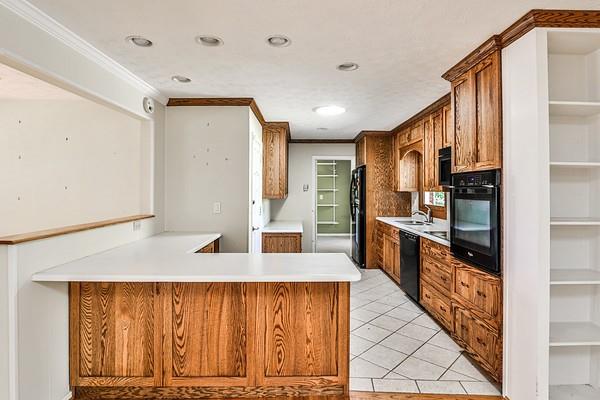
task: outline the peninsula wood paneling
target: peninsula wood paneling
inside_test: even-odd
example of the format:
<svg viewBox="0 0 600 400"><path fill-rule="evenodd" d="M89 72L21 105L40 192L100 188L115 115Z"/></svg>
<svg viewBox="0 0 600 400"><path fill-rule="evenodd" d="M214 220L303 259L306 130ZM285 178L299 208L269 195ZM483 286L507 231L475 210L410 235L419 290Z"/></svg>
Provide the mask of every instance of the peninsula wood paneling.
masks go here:
<svg viewBox="0 0 600 400"><path fill-rule="evenodd" d="M71 353L71 379L73 385L149 386L160 382L160 335L161 331L160 308L155 296L156 283L106 283L84 282L71 284L71 334L78 350Z"/></svg>
<svg viewBox="0 0 600 400"><path fill-rule="evenodd" d="M253 288L249 288L247 284L231 283L173 283L165 285L166 301L164 316L167 329L165 333L165 385L170 386L196 386L222 384L226 382L249 386L248 369L249 339L248 341L249 325L252 320ZM243 378L241 379L222 379L224 378Z"/></svg>

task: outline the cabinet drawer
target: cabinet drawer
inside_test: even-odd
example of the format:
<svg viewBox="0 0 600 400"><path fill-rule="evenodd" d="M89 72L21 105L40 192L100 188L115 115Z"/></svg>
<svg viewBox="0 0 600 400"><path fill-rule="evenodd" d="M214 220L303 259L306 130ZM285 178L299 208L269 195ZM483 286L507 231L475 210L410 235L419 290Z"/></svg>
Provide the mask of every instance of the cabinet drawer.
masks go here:
<svg viewBox="0 0 600 400"><path fill-rule="evenodd" d="M399 229L393 226L383 222L379 221L377 221L377 228L378 234L382 234L388 236L394 241L398 243L399 241Z"/></svg>
<svg viewBox="0 0 600 400"><path fill-rule="evenodd" d="M475 312L481 313L488 323L498 327L501 319L501 301L502 297L501 292L501 282L499 278L467 266L459 262L455 262L455 275L453 296L455 296L461 301L471 306Z"/></svg>
<svg viewBox="0 0 600 400"><path fill-rule="evenodd" d="M497 376L502 357L498 332L491 329L477 319L465 309L457 305L453 305L455 318L454 321L454 333L465 345L468 351L481 361L486 369L494 375Z"/></svg>
<svg viewBox="0 0 600 400"><path fill-rule="evenodd" d="M449 298L440 293L425 281L421 280L421 303L429 312L433 314L436 319L449 330L452 331L453 326L452 325L453 318L452 317L452 310Z"/></svg>
<svg viewBox="0 0 600 400"><path fill-rule="evenodd" d="M421 273L423 278L430 280L433 284L437 285L440 290L440 292L449 297L450 297L451 287L451 267L447 265L438 262L427 256L424 256L421 261Z"/></svg>
<svg viewBox="0 0 600 400"><path fill-rule="evenodd" d="M451 262L452 258L449 247L440 244L432 241L422 237L421 242L421 252L439 261L444 262Z"/></svg>

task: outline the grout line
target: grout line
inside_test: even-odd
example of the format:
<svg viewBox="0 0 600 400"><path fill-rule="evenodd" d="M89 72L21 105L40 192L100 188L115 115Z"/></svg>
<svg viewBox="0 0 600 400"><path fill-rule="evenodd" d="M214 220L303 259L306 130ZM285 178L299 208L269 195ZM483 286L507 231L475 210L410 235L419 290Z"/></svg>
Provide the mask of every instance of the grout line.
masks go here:
<svg viewBox="0 0 600 400"><path fill-rule="evenodd" d="M375 391L374 385L373 378L370 378L371 384L373 391L374 393Z"/></svg>
<svg viewBox="0 0 600 400"><path fill-rule="evenodd" d="M465 393L469 395L470 394L466 389L462 383L461 381L458 381L460 385L463 389L465 392Z"/></svg>

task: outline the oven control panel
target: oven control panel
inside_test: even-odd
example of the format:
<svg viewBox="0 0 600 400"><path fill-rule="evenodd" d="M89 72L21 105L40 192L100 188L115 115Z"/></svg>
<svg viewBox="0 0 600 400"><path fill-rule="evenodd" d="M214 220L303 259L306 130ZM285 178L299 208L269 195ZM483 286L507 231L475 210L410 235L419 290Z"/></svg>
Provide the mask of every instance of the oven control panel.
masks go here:
<svg viewBox="0 0 600 400"><path fill-rule="evenodd" d="M466 187L494 186L498 186L500 183L500 170L494 170L490 171L475 172L454 174L452 176L452 182L453 186Z"/></svg>

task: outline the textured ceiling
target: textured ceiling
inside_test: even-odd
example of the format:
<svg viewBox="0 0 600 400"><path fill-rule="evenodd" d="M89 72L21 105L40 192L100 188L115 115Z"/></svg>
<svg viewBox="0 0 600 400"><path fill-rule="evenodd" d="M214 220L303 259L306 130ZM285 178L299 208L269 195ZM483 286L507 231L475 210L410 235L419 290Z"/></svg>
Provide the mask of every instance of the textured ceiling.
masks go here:
<svg viewBox="0 0 600 400"><path fill-rule="evenodd" d="M81 97L26 74L2 64L0 64L0 100L81 100Z"/></svg>
<svg viewBox="0 0 600 400"><path fill-rule="evenodd" d="M491 35L502 31L529 10L535 8L576 9L600 9L598 0L234 0L203 1L193 0L106 0L97 2L74 0L29 0L36 6L169 97L254 97L267 120L290 121L293 138L353 138L361 129L389 130L449 91L449 84L439 76ZM325 117L312 112L314 107L329 104L343 105L348 111L341 116ZM226 42L223 47L208 47L196 44L193 38L199 34L216 35ZM280 33L292 39L291 47L273 48L265 45L265 37ZM136 48L123 39L129 35L144 35L156 44L150 48ZM337 72L336 65L348 61L359 63L360 69L353 72ZM192 78L191 84L178 84L169 80L174 73Z"/></svg>

